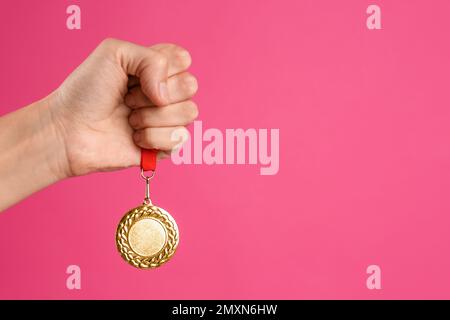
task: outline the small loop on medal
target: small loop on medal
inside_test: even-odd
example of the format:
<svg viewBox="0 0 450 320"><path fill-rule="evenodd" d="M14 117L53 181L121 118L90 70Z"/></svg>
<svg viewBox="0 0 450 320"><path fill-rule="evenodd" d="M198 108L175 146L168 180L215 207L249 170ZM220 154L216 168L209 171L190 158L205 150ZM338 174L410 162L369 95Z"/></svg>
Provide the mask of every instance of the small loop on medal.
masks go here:
<svg viewBox="0 0 450 320"><path fill-rule="evenodd" d="M155 175L155 171L150 171L152 172L150 176L146 176L143 167L141 170L141 176L145 181L146 184L145 189L145 197L143 203L145 205L152 205L152 202L150 198L150 186L149 188L150 181L154 176Z"/></svg>
<svg viewBox="0 0 450 320"><path fill-rule="evenodd" d="M155 171L151 171L151 175L149 176L146 175L144 171L145 170L141 168L141 176L144 180L148 180L152 179L155 175Z"/></svg>

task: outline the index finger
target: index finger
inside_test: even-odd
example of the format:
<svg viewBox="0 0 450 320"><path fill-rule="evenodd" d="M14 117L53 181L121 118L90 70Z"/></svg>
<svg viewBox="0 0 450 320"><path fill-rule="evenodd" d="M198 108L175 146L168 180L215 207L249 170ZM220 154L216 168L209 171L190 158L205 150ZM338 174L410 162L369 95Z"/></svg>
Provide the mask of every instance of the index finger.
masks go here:
<svg viewBox="0 0 450 320"><path fill-rule="evenodd" d="M149 47L152 49L157 51L162 54L166 56L168 64L168 78L175 75L186 71L190 67L192 60L190 53L185 49L180 46L174 44L165 43L159 44Z"/></svg>

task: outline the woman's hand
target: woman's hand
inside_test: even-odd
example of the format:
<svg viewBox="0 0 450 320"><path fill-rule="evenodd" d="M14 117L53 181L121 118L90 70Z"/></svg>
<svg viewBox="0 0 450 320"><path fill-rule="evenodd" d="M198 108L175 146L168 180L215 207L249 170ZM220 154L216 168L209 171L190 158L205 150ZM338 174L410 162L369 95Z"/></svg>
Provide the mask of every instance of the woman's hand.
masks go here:
<svg viewBox="0 0 450 320"><path fill-rule="evenodd" d="M197 90L197 80L187 70L191 63L190 55L186 50L175 45L167 44L145 47L122 41L109 39L102 42L94 51L64 82L58 89L40 101L0 118L0 203L0 211L19 201L32 193L66 177L82 175L98 171L106 171L140 165L140 148L160 149L159 158L169 154L180 142L171 138L183 136L182 130L198 116L197 106L190 100ZM171 135L176 129L178 134Z"/></svg>
<svg viewBox="0 0 450 320"><path fill-rule="evenodd" d="M171 139L173 130L182 129L196 118L198 113L196 104L190 100L197 90L197 81L187 70L191 63L191 57L186 50L175 45L167 44L145 47L122 41L108 39L101 43L83 64L79 66L53 94L49 96L49 109L55 124L56 131L60 133L65 147L66 164L62 168L66 176L75 176L97 171L113 170L138 165L140 158L140 147L161 150L159 157L169 154L178 142Z"/></svg>

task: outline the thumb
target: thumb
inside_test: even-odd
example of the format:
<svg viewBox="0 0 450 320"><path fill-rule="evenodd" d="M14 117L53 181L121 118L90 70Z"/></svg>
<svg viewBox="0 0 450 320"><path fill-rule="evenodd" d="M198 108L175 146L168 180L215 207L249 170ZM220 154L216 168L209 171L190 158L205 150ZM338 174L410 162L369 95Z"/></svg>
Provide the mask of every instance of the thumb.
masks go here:
<svg viewBox="0 0 450 320"><path fill-rule="evenodd" d="M169 94L167 85L168 73L168 58L162 53L154 49L119 40L107 40L108 44L114 46L119 58L121 66L126 75L130 75L138 77L140 80L142 90L152 103L158 106L163 106L169 104L170 102Z"/></svg>

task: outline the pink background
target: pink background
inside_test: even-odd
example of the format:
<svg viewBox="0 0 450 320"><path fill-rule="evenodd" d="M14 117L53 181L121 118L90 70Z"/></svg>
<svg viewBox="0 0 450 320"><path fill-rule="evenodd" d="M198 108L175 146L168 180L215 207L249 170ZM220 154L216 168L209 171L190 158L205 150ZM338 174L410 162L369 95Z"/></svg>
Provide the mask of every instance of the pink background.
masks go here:
<svg viewBox="0 0 450 320"><path fill-rule="evenodd" d="M0 215L0 298L49 298L200 299L409 298L450 298L450 143L450 102L448 79L450 72L449 1L376 0L242 1L129 1L5 1L0 11L1 71L0 113L4 115L52 92L104 37L116 37L144 44L173 41L189 49L194 59L193 71L201 83L197 99L204 128L280 128L280 170L277 176L259 176L259 166L174 166L169 160L161 164L153 188L153 200L173 214L180 225L182 242L172 262L155 271L138 271L124 263L117 253L114 240L116 224L123 214L142 200L143 186L136 169L66 180L36 194ZM366 7L373 3L381 5L383 31L369 31L366 27ZM82 8L82 31L66 30L66 6L76 3ZM366 268L373 263L382 268L382 291L366 289ZM78 264L82 271L82 291L66 290L67 265Z"/></svg>

